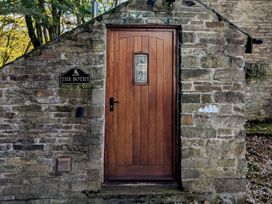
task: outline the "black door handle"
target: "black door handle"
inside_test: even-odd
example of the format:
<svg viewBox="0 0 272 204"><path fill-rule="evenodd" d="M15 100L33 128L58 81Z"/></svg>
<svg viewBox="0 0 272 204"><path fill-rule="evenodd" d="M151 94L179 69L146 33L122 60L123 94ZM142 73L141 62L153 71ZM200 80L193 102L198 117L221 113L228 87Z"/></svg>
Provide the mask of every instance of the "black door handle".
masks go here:
<svg viewBox="0 0 272 204"><path fill-rule="evenodd" d="M110 111L114 111L114 105L115 103L119 103L119 101L115 101L114 98L115 97L110 97Z"/></svg>

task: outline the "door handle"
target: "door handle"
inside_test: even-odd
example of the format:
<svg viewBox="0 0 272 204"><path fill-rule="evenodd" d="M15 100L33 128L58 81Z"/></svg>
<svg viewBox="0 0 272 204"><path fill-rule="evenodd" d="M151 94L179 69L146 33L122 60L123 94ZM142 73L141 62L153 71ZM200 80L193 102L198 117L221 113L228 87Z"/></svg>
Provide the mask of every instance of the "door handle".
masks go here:
<svg viewBox="0 0 272 204"><path fill-rule="evenodd" d="M114 104L117 103L121 103L119 101L115 101L114 98L115 97L110 97L110 111L114 111Z"/></svg>

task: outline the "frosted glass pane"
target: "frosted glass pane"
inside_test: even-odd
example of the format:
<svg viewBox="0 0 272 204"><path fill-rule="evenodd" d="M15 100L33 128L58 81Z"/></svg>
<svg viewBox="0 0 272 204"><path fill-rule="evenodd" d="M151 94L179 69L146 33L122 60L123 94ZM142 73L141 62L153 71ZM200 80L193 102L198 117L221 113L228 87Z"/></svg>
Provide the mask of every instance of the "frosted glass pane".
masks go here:
<svg viewBox="0 0 272 204"><path fill-rule="evenodd" d="M135 54L134 59L134 69L135 75L134 77L135 83L141 83L145 84L148 83L148 65L147 67L148 61L148 55L146 54Z"/></svg>

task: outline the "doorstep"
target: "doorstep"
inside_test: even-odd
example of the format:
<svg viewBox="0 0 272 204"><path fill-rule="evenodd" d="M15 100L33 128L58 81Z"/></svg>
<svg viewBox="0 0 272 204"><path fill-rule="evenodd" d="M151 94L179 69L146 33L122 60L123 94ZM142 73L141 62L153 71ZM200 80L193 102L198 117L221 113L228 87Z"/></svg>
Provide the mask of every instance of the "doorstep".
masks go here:
<svg viewBox="0 0 272 204"><path fill-rule="evenodd" d="M178 204L185 203L193 203L194 197L192 193L184 192L178 189L177 185L168 185L162 184L164 185L156 184L122 184L118 185L107 185L103 186L99 192L84 192L88 199L95 203L109 203L113 204L118 203L148 203L152 204L165 203L174 203Z"/></svg>

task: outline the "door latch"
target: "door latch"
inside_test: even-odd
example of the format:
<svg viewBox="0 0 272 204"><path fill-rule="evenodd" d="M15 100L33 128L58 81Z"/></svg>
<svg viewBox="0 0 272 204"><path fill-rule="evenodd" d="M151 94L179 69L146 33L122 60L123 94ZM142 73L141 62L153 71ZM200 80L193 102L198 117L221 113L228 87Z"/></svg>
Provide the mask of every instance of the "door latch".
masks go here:
<svg viewBox="0 0 272 204"><path fill-rule="evenodd" d="M114 98L115 97L110 97L110 111L114 111L114 105L115 103L119 103L119 101L115 101Z"/></svg>

